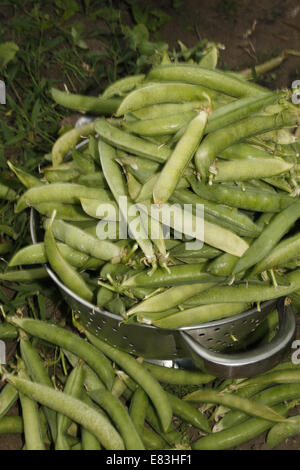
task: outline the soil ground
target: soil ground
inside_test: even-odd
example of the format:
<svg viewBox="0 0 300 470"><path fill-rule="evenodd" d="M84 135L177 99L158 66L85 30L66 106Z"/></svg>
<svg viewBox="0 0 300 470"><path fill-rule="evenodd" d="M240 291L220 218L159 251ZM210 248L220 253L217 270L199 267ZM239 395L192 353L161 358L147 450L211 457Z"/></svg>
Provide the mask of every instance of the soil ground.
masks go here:
<svg viewBox="0 0 300 470"><path fill-rule="evenodd" d="M172 19L161 28L160 38L174 47L178 45L177 41L181 40L186 46L191 47L199 40L203 39L222 44L226 47L221 53L220 66L237 70L254 66L279 54L284 50L289 49L300 50L300 5L299 0L237 0L186 0L180 1L181 6L175 9L171 7L171 1L157 0L150 0L150 4L165 11ZM294 80L300 79L300 58L289 54L284 63L278 68L267 75L265 82L271 88L289 88ZM1 435L0 440L0 450L16 450L22 448L23 442L19 436L11 435ZM258 438L236 448L238 450L267 450L264 434ZM277 447L278 450L300 450L300 436L289 439L284 443ZM295 408L293 414L300 414L300 409ZM14 407L10 413L15 414L18 410ZM300 328L296 337L300 337Z"/></svg>

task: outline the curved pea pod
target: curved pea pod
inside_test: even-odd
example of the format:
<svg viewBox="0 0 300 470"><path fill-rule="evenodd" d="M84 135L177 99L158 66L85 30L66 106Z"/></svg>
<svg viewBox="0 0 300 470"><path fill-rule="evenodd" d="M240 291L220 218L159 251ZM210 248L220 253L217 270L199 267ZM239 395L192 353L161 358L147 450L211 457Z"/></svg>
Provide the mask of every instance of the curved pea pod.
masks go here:
<svg viewBox="0 0 300 470"><path fill-rule="evenodd" d="M262 148L257 145L251 144L244 142L236 143L225 149L220 153L220 158L227 160L253 160L257 161L257 159L268 159L274 156L273 153L271 153Z"/></svg>
<svg viewBox="0 0 300 470"><path fill-rule="evenodd" d="M93 257L103 260L119 259L121 255L122 249L112 242L105 240L100 240L81 229L73 225L67 223L61 220L54 220L52 226L52 230L55 238L63 242L76 250L83 252ZM49 219L45 223L45 229L49 223Z"/></svg>
<svg viewBox="0 0 300 470"><path fill-rule="evenodd" d="M199 410L183 400L172 394L167 392L167 395L170 401L173 411L174 415L175 415L186 421L195 427L207 433L211 432L208 420Z"/></svg>
<svg viewBox="0 0 300 470"><path fill-rule="evenodd" d="M294 203L294 199L292 197L270 192L255 188L249 188L245 192L241 187L233 185L216 183L217 184L207 185L198 181L195 177L189 174L186 177L190 183L194 192L200 197L202 197L208 200L238 208L248 210L262 212L279 212Z"/></svg>
<svg viewBox="0 0 300 470"><path fill-rule="evenodd" d="M170 249L170 255L176 258L178 255L181 259L193 257L200 257L204 258L211 259L215 258L222 253L220 250L216 249L204 244L201 249L197 250L187 250L186 247L185 243L180 243L179 245L175 246Z"/></svg>
<svg viewBox="0 0 300 470"><path fill-rule="evenodd" d="M100 171L94 171L96 172L92 173L81 174L76 180L77 183L89 187L97 188L101 188L106 187L106 181L102 172Z"/></svg>
<svg viewBox="0 0 300 470"><path fill-rule="evenodd" d="M196 153L195 158L195 164L198 171L203 179L207 179L208 173L211 165L218 154L228 147L246 138L252 137L269 131L274 129L278 129L289 126L294 126L296 122L296 114L288 109L275 114L255 114L233 123L207 135L203 140Z"/></svg>
<svg viewBox="0 0 300 470"><path fill-rule="evenodd" d="M268 447L272 449L281 443L286 441L290 437L296 436L296 435L300 434L300 416L296 415L288 418L286 423L279 423L275 425L270 429L268 433L266 442Z"/></svg>
<svg viewBox="0 0 300 470"><path fill-rule="evenodd" d="M209 118L205 131L205 133L210 133L246 117L275 102L284 97L285 93L281 92L270 93L259 96L252 96L238 99L219 107L212 112Z"/></svg>
<svg viewBox="0 0 300 470"><path fill-rule="evenodd" d="M44 245L48 261L50 265L54 271L68 288L69 288L78 295L91 303L93 297L93 293L81 276L76 271L63 257L59 251L55 240L52 231L52 227L53 219L45 230Z"/></svg>
<svg viewBox="0 0 300 470"><path fill-rule="evenodd" d="M109 144L120 149L135 155L148 158L162 164L171 155L171 149L166 146L154 144L132 134L130 134L123 130L119 129L108 122L104 119L97 119L94 124L95 130L104 141Z"/></svg>
<svg viewBox="0 0 300 470"><path fill-rule="evenodd" d="M285 209L274 217L269 224L260 235L251 245L241 258L238 261L233 270L233 274L236 274L249 268L262 260L266 256L269 254L272 249L279 241L291 228L300 216L300 205L299 201L295 201L292 205Z"/></svg>
<svg viewBox="0 0 300 470"><path fill-rule="evenodd" d="M20 249L9 261L8 266L12 267L21 265L36 264L42 264L48 261L43 241L40 243L34 244ZM104 262L96 258L93 258L83 253L73 249L67 245L62 243L57 243L58 250L59 250L64 258L72 265L77 268L96 269L100 267Z"/></svg>
<svg viewBox="0 0 300 470"><path fill-rule="evenodd" d="M273 157L275 158L248 160L244 160L225 162L217 161L215 168L216 173L214 178L216 182L240 180L238 181L271 177L288 172L292 169L294 165L285 161L278 157Z"/></svg>
<svg viewBox="0 0 300 470"><path fill-rule="evenodd" d="M123 405L121 401L110 392L104 389L99 390L93 390L87 394L106 411L110 416L114 423L118 429L124 441L125 447L128 450L144 450L145 448L141 438L128 412L127 408Z"/></svg>
<svg viewBox="0 0 300 470"><path fill-rule="evenodd" d="M67 92L62 91L55 88L51 88L50 92L53 99L56 103L64 107L85 113L86 112L93 114L106 115L110 115L114 113L118 107L121 101L119 98L103 99L97 97L85 96L87 95L74 94Z"/></svg>
<svg viewBox="0 0 300 470"><path fill-rule="evenodd" d="M229 75L221 71L204 68L197 65L183 64L174 64L170 65L163 65L152 68L148 74L147 78L151 80L170 81L180 81L193 84L201 85L213 90L216 90L234 97L253 96L257 96L263 93L269 93L269 91L264 88Z"/></svg>
<svg viewBox="0 0 300 470"><path fill-rule="evenodd" d="M298 233L294 235L285 239L272 249L268 256L267 256L254 266L251 274L256 274L273 268L281 266L287 263L292 260L299 255L300 249L300 234Z"/></svg>
<svg viewBox="0 0 300 470"><path fill-rule="evenodd" d="M80 175L80 171L79 170L75 168L63 169L51 169L49 168L44 170L44 173L45 177L49 183L65 182L69 182L76 179Z"/></svg>
<svg viewBox="0 0 300 470"><path fill-rule="evenodd" d="M78 335L63 328L47 322L46 321L36 320L29 318L21 318L14 316L9 318L10 322L30 335L37 337L63 348L81 358L84 362L90 366L103 381L108 388L111 388L114 378L114 371L108 359L96 348L87 342Z"/></svg>
<svg viewBox="0 0 300 470"><path fill-rule="evenodd" d="M110 98L116 95L122 95L127 92L131 91L133 89L143 81L145 77L145 74L137 74L133 75L130 75L115 81L111 84L107 86L103 93L102 92L101 98L105 99Z"/></svg>
<svg viewBox="0 0 300 470"><path fill-rule="evenodd" d="M129 112L132 112L140 108L160 103L170 103L174 102L177 103L189 101L201 100L207 98L207 102L209 102L210 91L200 86L183 83L170 82L172 83L150 83L135 90L128 94L123 100L115 114L117 116L121 116Z"/></svg>
<svg viewBox="0 0 300 470"><path fill-rule="evenodd" d="M94 122L89 123L66 132L57 139L52 148L52 163L53 167L58 166L63 160L65 156L68 152L74 148L81 138L89 136L90 134L94 132Z"/></svg>
<svg viewBox="0 0 300 470"><path fill-rule="evenodd" d="M113 347L86 331L86 335L90 342L100 349L104 354L114 361L143 388L153 403L159 416L164 431L167 431L172 421L172 409L168 400L166 393L154 377L140 364L132 357L128 354Z"/></svg>

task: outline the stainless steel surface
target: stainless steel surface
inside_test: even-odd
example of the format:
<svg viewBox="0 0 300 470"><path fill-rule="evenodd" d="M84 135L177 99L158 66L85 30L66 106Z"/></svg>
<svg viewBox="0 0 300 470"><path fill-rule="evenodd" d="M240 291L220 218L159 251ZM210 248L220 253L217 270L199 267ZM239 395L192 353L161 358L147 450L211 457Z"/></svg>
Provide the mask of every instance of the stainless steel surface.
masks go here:
<svg viewBox="0 0 300 470"><path fill-rule="evenodd" d="M123 318L103 310L81 298L65 286L46 263L45 266L49 276L59 288L64 298L74 313L79 315L80 321L94 334L100 337L114 346L132 354L145 357L150 360L162 361L170 366L170 360L173 366L190 368L199 367L217 376L224 377L250 377L269 369L277 363L291 343L295 334L296 324L292 308L284 306L284 299L274 299L262 303L259 310L255 307L245 312L225 319L188 327L172 330L160 329L150 325L122 323ZM259 348L242 353L225 354L221 351L227 350L255 330L276 306L278 310L280 325L278 333L272 342ZM30 219L30 230L33 243L38 243L37 228L37 212L31 208Z"/></svg>

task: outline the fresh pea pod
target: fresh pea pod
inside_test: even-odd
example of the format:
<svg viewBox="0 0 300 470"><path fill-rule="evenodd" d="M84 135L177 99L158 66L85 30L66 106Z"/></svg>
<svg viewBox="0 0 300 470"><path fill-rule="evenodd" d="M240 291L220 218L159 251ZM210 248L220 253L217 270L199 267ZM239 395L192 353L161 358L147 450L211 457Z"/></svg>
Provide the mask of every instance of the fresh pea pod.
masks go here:
<svg viewBox="0 0 300 470"><path fill-rule="evenodd" d="M155 119L148 119L140 120L132 122L127 122L123 123L123 127L129 132L139 135L144 136L151 136L175 134L184 124L188 123L197 115L197 111L187 111L180 114L171 115L169 116L159 117Z"/></svg>
<svg viewBox="0 0 300 470"><path fill-rule="evenodd" d="M275 425L270 429L268 433L266 442L269 448L272 449L281 443L286 441L289 437L297 436L296 435L300 434L300 416L296 415L288 418L288 423L279 423Z"/></svg>
<svg viewBox="0 0 300 470"><path fill-rule="evenodd" d="M285 209L274 217L269 224L260 235L251 245L241 258L238 261L233 270L233 274L236 274L249 268L259 262L270 253L272 249L279 241L291 228L300 216L300 205L298 201L295 201L292 205Z"/></svg>
<svg viewBox="0 0 300 470"><path fill-rule="evenodd" d="M208 111L200 111L198 115L191 120L188 125L185 132L177 144L174 150L165 164L157 180L153 189L153 199L155 204L162 204L169 200L170 197L173 193L186 166L188 165L201 141L203 136L208 117Z"/></svg>
<svg viewBox="0 0 300 470"><path fill-rule="evenodd" d="M95 130L103 141L119 149L127 151L132 154L150 159L159 163L165 162L171 153L171 149L166 146L157 145L139 137L135 136L117 128L104 119L97 119L95 122Z"/></svg>
<svg viewBox="0 0 300 470"><path fill-rule="evenodd" d="M52 88L50 91L53 99L56 103L64 107L81 112L87 112L93 114L102 115L110 115L114 113L117 109L120 104L121 100L120 98L116 98L104 99L96 97L82 95L78 94L74 94L67 92L62 91L55 88Z"/></svg>
<svg viewBox="0 0 300 470"><path fill-rule="evenodd" d="M275 157L267 159L245 160L241 160L224 162L218 161L215 168L216 174L214 178L215 182L232 181L238 180L241 181L245 180L272 177L290 171L294 165L285 161L278 157Z"/></svg>
<svg viewBox="0 0 300 470"><path fill-rule="evenodd" d="M151 276L146 272L142 272L129 277L123 281L121 286L122 288L141 287L161 287L187 284L203 282L205 283L210 282L217 282L216 277L208 275L204 272L205 265L201 264L196 264L192 265L185 265L169 266L169 272L157 269Z"/></svg>
<svg viewBox="0 0 300 470"><path fill-rule="evenodd" d="M181 81L187 83L195 84L204 86L210 89L218 91L234 97L253 96L257 96L265 93L270 93L268 90L255 84L250 83L232 76L230 76L222 71L209 69L197 65L185 64L174 64L170 65L163 65L152 68L146 78L153 80L168 81Z"/></svg>
<svg viewBox="0 0 300 470"><path fill-rule="evenodd" d="M170 103L175 102L177 103L189 101L201 100L205 98L209 101L210 91L200 86L177 82L165 83L161 83L150 83L135 90L128 94L123 100L115 114L117 116L121 116L125 114L150 105L161 103Z"/></svg>
<svg viewBox="0 0 300 470"><path fill-rule="evenodd" d="M112 360L114 360L126 372L142 387L154 404L160 417L161 423L165 432L168 428L172 419L172 410L166 395L164 391L154 377L141 365L132 357L123 351L118 350L86 331L86 335L89 340L90 341Z"/></svg>
<svg viewBox="0 0 300 470"><path fill-rule="evenodd" d="M126 450L145 450L143 443L133 422L126 408L119 399L115 397L112 393L104 389L99 390L94 390L89 392L89 396L105 410L110 416L114 423L118 429L124 441L125 446Z"/></svg>
<svg viewBox="0 0 300 470"><path fill-rule="evenodd" d="M58 412L63 414L84 427L94 434L107 450L124 450L124 444L122 439L119 434L107 419L101 414L81 401L65 393L40 384L34 383L6 373L5 379L12 384L21 392L31 397L30 398Z"/></svg>
<svg viewBox="0 0 300 470"><path fill-rule="evenodd" d="M93 297L93 293L81 276L76 271L63 257L58 248L55 240L53 235L52 228L53 219L52 218L45 232L44 245L46 254L49 264L65 285L78 295L91 303Z"/></svg>
<svg viewBox="0 0 300 470"><path fill-rule="evenodd" d="M206 185L199 181L193 176L189 174L186 176L191 185L193 190L198 196L220 204L224 204L238 208L252 211L265 212L279 212L293 203L294 199L288 196L260 190L256 188L249 188L245 192L241 187L237 186L217 183L210 185Z"/></svg>
<svg viewBox="0 0 300 470"><path fill-rule="evenodd" d="M121 95L121 96L125 93L130 91L138 85L144 80L145 76L144 74L134 74L136 75L131 75L120 79L113 82L112 84L108 85L104 91L101 96L102 99L106 99L111 98L116 95Z"/></svg>
<svg viewBox="0 0 300 470"><path fill-rule="evenodd" d="M286 422L286 419L284 418L267 406L259 402L254 402L246 398L226 393L225 394L212 390L200 390L190 393L184 397L185 400L198 403L201 402L215 403L224 405L234 409L238 409L246 413L251 416L257 417L268 420L278 422Z"/></svg>
<svg viewBox="0 0 300 470"><path fill-rule="evenodd" d="M65 156L68 152L74 148L81 138L88 136L94 132L94 122L89 123L84 125L73 129L65 133L57 139L52 148L52 163L53 167L58 166L63 160Z"/></svg>
<svg viewBox="0 0 300 470"><path fill-rule="evenodd" d="M209 169L218 154L228 147L243 140L243 139L267 132L274 129L278 129L289 126L294 126L296 122L296 114L289 110L285 110L279 113L271 115L265 114L266 115L260 114L251 115L235 123L229 125L207 135L199 146L195 156L195 164L198 171L204 180L207 178Z"/></svg>
<svg viewBox="0 0 300 470"><path fill-rule="evenodd" d="M99 351L95 347L88 343L77 335L65 329L41 320L37 320L28 318L21 318L14 316L9 319L11 323L26 331L30 335L35 336L63 348L76 355L81 357L97 374L101 378L108 388L111 388L114 378L114 372L108 359Z"/></svg>
<svg viewBox="0 0 300 470"><path fill-rule="evenodd" d="M44 243L40 242L35 244L24 247L17 251L10 260L8 264L9 267L24 265L37 264L42 264L47 262L48 260L45 249ZM65 259L73 266L77 268L96 269L103 265L104 262L99 259L90 257L86 254L73 249L67 245L63 243L58 242L57 247L60 252Z"/></svg>

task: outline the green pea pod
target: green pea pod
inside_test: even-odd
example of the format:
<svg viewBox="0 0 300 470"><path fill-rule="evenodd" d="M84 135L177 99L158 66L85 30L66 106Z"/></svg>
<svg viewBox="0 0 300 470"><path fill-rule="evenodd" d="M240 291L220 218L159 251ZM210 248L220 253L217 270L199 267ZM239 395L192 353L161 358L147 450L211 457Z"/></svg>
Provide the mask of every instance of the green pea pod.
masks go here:
<svg viewBox="0 0 300 470"><path fill-rule="evenodd" d="M104 99L96 97L88 96L61 91L53 87L50 91L53 99L56 103L64 107L81 112L87 112L93 114L102 115L110 115L114 113L118 107L121 101L119 98Z"/></svg>
<svg viewBox="0 0 300 470"><path fill-rule="evenodd" d="M249 268L259 262L269 254L273 248L279 241L291 228L300 216L300 205L298 201L295 201L292 205L285 209L274 217L269 224L260 235L251 245L241 258L238 261L233 270L233 274L236 274Z"/></svg>
<svg viewBox="0 0 300 470"><path fill-rule="evenodd" d="M145 450L143 443L133 422L126 408L119 399L115 397L112 393L104 389L100 390L94 390L89 392L89 396L105 410L110 416L120 433L123 438L125 445L126 450Z"/></svg>
<svg viewBox="0 0 300 470"><path fill-rule="evenodd" d="M103 119L97 119L95 122L95 130L103 141L117 148L138 156L144 157L159 163L165 162L171 153L171 149L166 146L157 145L147 141L139 137L135 136L117 128Z"/></svg>
<svg viewBox="0 0 300 470"><path fill-rule="evenodd" d="M85 427L94 434L107 450L124 450L124 444L122 439L119 434L111 424L104 416L82 401L65 393L40 384L34 383L6 373L5 379L11 383L22 393L26 394L32 399L56 411L65 415L72 420Z"/></svg>
<svg viewBox="0 0 300 470"><path fill-rule="evenodd" d="M90 341L112 360L114 360L126 372L142 387L154 404L160 417L161 423L165 432L168 428L172 419L172 410L166 395L163 389L150 373L132 357L128 354L113 347L86 331L86 335L89 340Z"/></svg>
<svg viewBox="0 0 300 470"><path fill-rule="evenodd" d="M216 90L225 94L239 98L245 96L257 96L265 93L271 93L266 89L264 88L229 75L222 71L209 69L197 65L183 64L174 64L170 65L164 65L155 67L151 69L147 77L149 80L174 81L180 81L193 84L201 85L207 87L211 90Z"/></svg>
<svg viewBox="0 0 300 470"><path fill-rule="evenodd" d="M102 92L101 98L106 99L110 98L116 95L122 95L127 92L130 91L138 85L144 80L145 76L144 74L134 74L136 75L131 75L120 79L115 81L111 84L107 86L103 93Z"/></svg>
<svg viewBox="0 0 300 470"><path fill-rule="evenodd" d="M65 133L58 138L54 144L52 148L52 163L53 167L57 166L63 161L64 157L69 151L73 149L82 137L86 137L94 132L94 122L89 123L84 125L73 129Z"/></svg>
<svg viewBox="0 0 300 470"><path fill-rule="evenodd" d="M209 102L210 91L200 86L177 82L173 83L151 83L138 88L127 95L123 100L115 114L117 116L121 116L129 112L135 111L137 109L159 103L182 102L200 100L207 98L208 102Z"/></svg>
<svg viewBox="0 0 300 470"><path fill-rule="evenodd" d="M76 271L63 257L58 248L52 232L52 226L53 220L51 220L50 223L45 232L44 243L45 251L50 265L54 271L68 288L69 288L78 295L91 303L93 297L93 293L84 281L83 279Z"/></svg>
<svg viewBox="0 0 300 470"><path fill-rule="evenodd" d="M286 441L290 437L296 436L296 435L300 434L300 416L296 415L288 418L288 423L279 423L275 425L270 429L268 433L266 442L269 448L272 449L281 443Z"/></svg>
<svg viewBox="0 0 300 470"><path fill-rule="evenodd" d="M208 111L200 111L199 114L190 121L183 135L177 144L174 150L165 164L157 180L153 189L153 199L155 204L161 204L169 200L170 197L173 193L186 166L188 165L201 141L203 136L208 117Z"/></svg>

